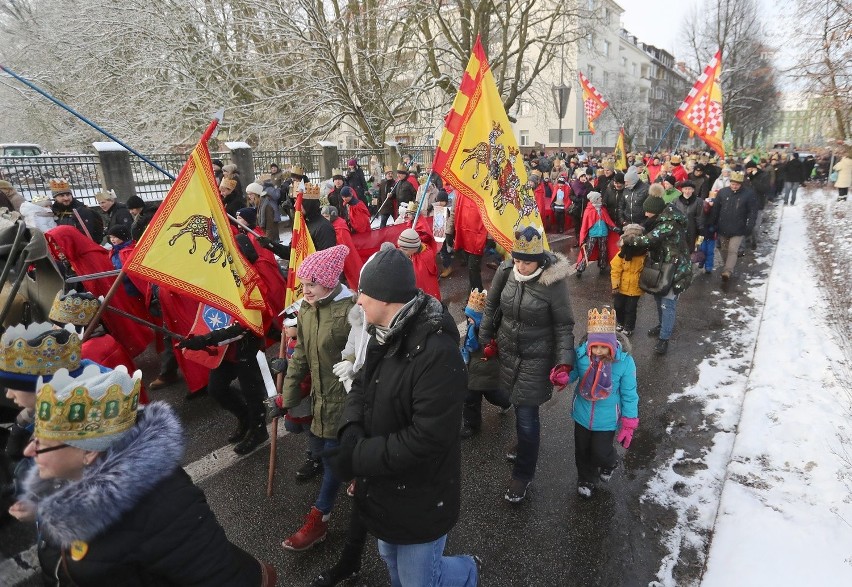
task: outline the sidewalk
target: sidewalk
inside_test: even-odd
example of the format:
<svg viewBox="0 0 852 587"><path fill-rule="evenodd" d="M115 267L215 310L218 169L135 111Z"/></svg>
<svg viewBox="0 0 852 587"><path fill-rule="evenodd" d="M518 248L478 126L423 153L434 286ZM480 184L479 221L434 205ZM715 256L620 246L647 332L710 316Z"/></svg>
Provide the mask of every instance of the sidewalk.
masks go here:
<svg viewBox="0 0 852 587"><path fill-rule="evenodd" d="M820 284L812 263L816 254L831 254L809 234L805 213L808 200L821 201L830 195L819 190L805 194L798 206L784 207L777 249L767 286L768 290L731 459L728 464L702 585L706 587L741 585L794 585L852 585L852 464L844 461L852 452L844 453L841 437L849 435L852 406L848 379L841 386L832 367L845 359L826 323L825 287ZM852 222L841 218L836 230L849 232ZM851 258L835 251L836 262L849 263Z"/></svg>

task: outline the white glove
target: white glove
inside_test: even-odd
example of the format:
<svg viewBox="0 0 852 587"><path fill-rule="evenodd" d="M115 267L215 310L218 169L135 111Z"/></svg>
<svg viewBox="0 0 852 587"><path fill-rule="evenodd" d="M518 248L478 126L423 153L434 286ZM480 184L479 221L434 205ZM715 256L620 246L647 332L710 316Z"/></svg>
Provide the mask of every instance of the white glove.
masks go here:
<svg viewBox="0 0 852 587"><path fill-rule="evenodd" d="M353 381L351 380L353 379L346 378L348 379L343 379L341 380L344 387L346 393L349 393L351 390Z"/></svg>
<svg viewBox="0 0 852 587"><path fill-rule="evenodd" d="M342 381L346 379L353 379L355 372L353 367L353 363L347 360L344 360L335 364L332 369L333 373Z"/></svg>

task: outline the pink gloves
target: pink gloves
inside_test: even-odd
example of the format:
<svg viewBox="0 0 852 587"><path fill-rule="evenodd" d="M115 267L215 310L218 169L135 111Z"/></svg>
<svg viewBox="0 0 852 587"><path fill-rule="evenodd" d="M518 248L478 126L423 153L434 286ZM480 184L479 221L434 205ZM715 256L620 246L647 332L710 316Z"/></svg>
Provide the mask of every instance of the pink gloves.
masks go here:
<svg viewBox="0 0 852 587"><path fill-rule="evenodd" d="M495 339L491 339L488 344L484 346L483 352L483 356L486 361L498 355L498 350L497 343Z"/></svg>
<svg viewBox="0 0 852 587"><path fill-rule="evenodd" d="M630 446L634 432L639 424L639 418L630 418L621 416L620 421L620 429L618 432L616 440L626 449Z"/></svg>
<svg viewBox="0 0 852 587"><path fill-rule="evenodd" d="M571 370L571 366L562 364L564 365L557 365L551 370L549 378L551 383L561 391L569 383L569 374Z"/></svg>

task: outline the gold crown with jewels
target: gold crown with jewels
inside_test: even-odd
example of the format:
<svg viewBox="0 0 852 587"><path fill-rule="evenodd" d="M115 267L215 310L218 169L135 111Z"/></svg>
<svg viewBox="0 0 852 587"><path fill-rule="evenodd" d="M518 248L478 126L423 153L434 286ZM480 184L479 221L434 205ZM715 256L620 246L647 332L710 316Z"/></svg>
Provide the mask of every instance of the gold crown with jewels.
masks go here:
<svg viewBox="0 0 852 587"><path fill-rule="evenodd" d="M477 288L471 291L467 304L474 312L484 312L487 298L487 290L479 291Z"/></svg>
<svg viewBox="0 0 852 587"><path fill-rule="evenodd" d="M532 238L528 239L525 235L526 229L516 233L512 252L530 255L541 255L544 251L543 241L539 232L533 227L536 233Z"/></svg>
<svg viewBox="0 0 852 587"><path fill-rule="evenodd" d="M63 324L71 324L77 326L87 326L95 316L101 303L100 299L87 292L79 292L72 290L66 294L60 290L57 294L50 311L49 318L52 321Z"/></svg>
<svg viewBox="0 0 852 587"><path fill-rule="evenodd" d="M66 193L71 193L70 183L64 178L59 178L57 179L51 179L49 183L50 189L54 196L59 195Z"/></svg>
<svg viewBox="0 0 852 587"><path fill-rule="evenodd" d="M81 341L72 326L57 330L53 324L45 322L26 325L17 325L10 328L0 337L0 370L20 375L39 376L50 376L61 368L73 370L78 368L81 360Z"/></svg>
<svg viewBox="0 0 852 587"><path fill-rule="evenodd" d="M616 312L609 308L604 307L599 311L596 307L588 311L588 322L587 333L614 333L616 329Z"/></svg>
<svg viewBox="0 0 852 587"><path fill-rule="evenodd" d="M103 373L98 365L89 365L76 377L72 377L66 369L59 370L49 382L39 381L36 396L36 421L34 434L36 438L63 442L85 440L106 437L126 431L133 426L136 420L141 386L141 371L137 371L131 376L123 365Z"/></svg>

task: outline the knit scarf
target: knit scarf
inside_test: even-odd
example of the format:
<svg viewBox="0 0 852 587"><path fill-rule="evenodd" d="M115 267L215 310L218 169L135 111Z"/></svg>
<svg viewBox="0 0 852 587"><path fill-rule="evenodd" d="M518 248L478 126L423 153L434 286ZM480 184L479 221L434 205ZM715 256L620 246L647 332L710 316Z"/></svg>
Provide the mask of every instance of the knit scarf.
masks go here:
<svg viewBox="0 0 852 587"><path fill-rule="evenodd" d="M540 276L544 269L541 265L535 272L530 275L523 275L518 271L517 266L513 266L513 271L515 279L519 282L527 282L532 280Z"/></svg>
<svg viewBox="0 0 852 587"><path fill-rule="evenodd" d="M606 360L590 354L590 365L582 377L578 390L580 396L590 401L605 399L610 395L612 387L612 364L610 360Z"/></svg>

